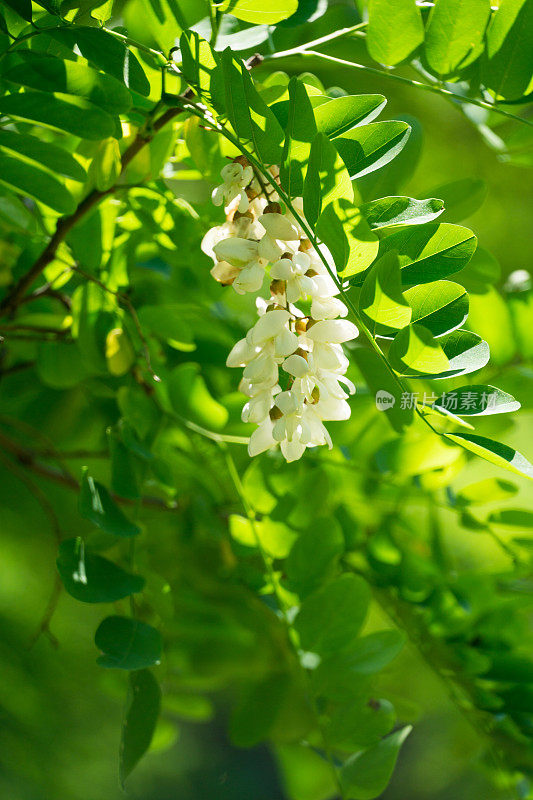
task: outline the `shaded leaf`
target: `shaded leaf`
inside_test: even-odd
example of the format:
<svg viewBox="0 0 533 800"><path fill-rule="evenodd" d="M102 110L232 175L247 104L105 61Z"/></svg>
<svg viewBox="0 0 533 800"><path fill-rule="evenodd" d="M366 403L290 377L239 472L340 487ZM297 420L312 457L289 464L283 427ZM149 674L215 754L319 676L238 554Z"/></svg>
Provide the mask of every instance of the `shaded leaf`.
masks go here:
<svg viewBox="0 0 533 800"><path fill-rule="evenodd" d="M84 98L111 114L124 113L130 109L132 102L131 95L123 83L110 76L98 72L81 61L62 60L56 57L28 51L17 51L6 58L3 67L3 78L8 81L37 90L50 93L57 92Z"/></svg>
<svg viewBox="0 0 533 800"><path fill-rule="evenodd" d="M95 644L102 653L96 660L101 667L130 670L137 670L160 664L162 646L160 633L151 626L134 618L117 616L109 616L100 624L95 634Z"/></svg>
<svg viewBox="0 0 533 800"><path fill-rule="evenodd" d="M359 178L382 167L392 160L404 147L409 137L410 127L406 122L398 121L382 121L354 128L335 139L335 145L347 168L351 179Z"/></svg>
<svg viewBox="0 0 533 800"><path fill-rule="evenodd" d="M47 125L85 139L100 140L116 134L115 123L112 117L102 109L83 98L62 94L53 95L37 91L28 91L23 93L10 95L0 98L0 113L17 118Z"/></svg>
<svg viewBox="0 0 533 800"><path fill-rule="evenodd" d="M308 160L312 143L317 131L313 110L304 84L294 76L290 81L288 86L289 96L288 121L286 126L282 160L280 168L280 180L282 186L290 197L300 196L303 192L304 178L304 169Z"/></svg>
<svg viewBox="0 0 533 800"><path fill-rule="evenodd" d="M313 140L304 185L303 200L305 217L311 226L315 225L324 209L335 200L344 199L353 202L353 191L350 179L344 165L335 148L324 134L318 133Z"/></svg>
<svg viewBox="0 0 533 800"><path fill-rule="evenodd" d="M140 533L140 528L129 520L114 501L105 487L96 481L85 471L82 478L79 499L79 512L82 517L89 520L107 533L121 537L127 537L134 536Z"/></svg>
<svg viewBox="0 0 533 800"><path fill-rule="evenodd" d="M370 592L367 583L359 576L345 574L316 591L305 599L295 620L294 625L300 636L301 648L324 655L348 644L356 637L366 617L370 596Z"/></svg>
<svg viewBox="0 0 533 800"><path fill-rule="evenodd" d="M520 403L509 394L495 387L488 385L468 385L446 392L437 399L434 405L445 409L461 416L477 416L511 412L520 409Z"/></svg>
<svg viewBox="0 0 533 800"><path fill-rule="evenodd" d="M150 92L150 84L139 61L132 51L114 36L97 27L76 26L71 28L61 28L49 31L50 36L72 48L77 47L83 57L100 69L124 83L126 87L146 97Z"/></svg>
<svg viewBox="0 0 533 800"><path fill-rule="evenodd" d="M401 746L411 731L412 727L408 726L385 738L375 745L350 757L343 765L341 772L341 782L348 797L357 800L371 800L378 797L385 789L392 775Z"/></svg>
<svg viewBox="0 0 533 800"><path fill-rule="evenodd" d="M85 181L87 177L86 171L73 155L62 148L33 136L22 134L7 130L0 130L0 147L19 153L59 174L81 182Z"/></svg>
<svg viewBox="0 0 533 800"><path fill-rule="evenodd" d="M533 38L533 0L501 0L487 33L486 62L482 73L487 84L497 95L509 99L518 98L529 90L533 74L533 49L531 45Z"/></svg>
<svg viewBox="0 0 533 800"><path fill-rule="evenodd" d="M129 685L127 705L122 731L120 750L119 773L121 784L125 781L149 747L151 743L160 711L161 699L161 691L158 683L152 673L147 668L130 673L129 678Z"/></svg>
<svg viewBox="0 0 533 800"><path fill-rule="evenodd" d="M4 150L0 150L0 181L17 192L36 199L60 214L70 214L76 209L76 203L73 197L66 187L53 175L38 166L7 154Z"/></svg>
<svg viewBox="0 0 533 800"><path fill-rule="evenodd" d="M467 264L475 250L477 239L471 231L463 227L444 223L431 223L421 226L412 226L396 231L382 239L380 243L380 256L391 250L397 250L402 271L402 282L407 285L411 284L426 283L459 271Z"/></svg>
<svg viewBox="0 0 533 800"><path fill-rule="evenodd" d="M84 542L79 538L72 538L62 542L60 546L57 561L57 567L63 583L67 592L81 602L91 603L114 602L141 591L145 582L142 577L127 572L109 560L98 555L86 552Z"/></svg>

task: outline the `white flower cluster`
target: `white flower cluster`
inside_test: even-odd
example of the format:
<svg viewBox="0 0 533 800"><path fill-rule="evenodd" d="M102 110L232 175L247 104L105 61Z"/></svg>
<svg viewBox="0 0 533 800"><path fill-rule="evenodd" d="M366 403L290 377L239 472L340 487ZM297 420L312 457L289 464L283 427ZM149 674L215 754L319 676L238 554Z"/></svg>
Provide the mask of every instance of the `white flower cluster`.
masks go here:
<svg viewBox="0 0 533 800"><path fill-rule="evenodd" d="M287 211L283 212L276 194L265 198L245 158L240 157L222 169L223 183L213 191L213 201L217 206L225 202L226 223L210 230L203 239L202 248L215 262L211 274L220 284L231 285L238 294L260 291L268 271L270 278L270 300L257 299L259 319L243 339L234 346L227 359L227 366L244 368L240 389L248 398L242 413L243 421L258 424L249 441L249 455L256 455L279 443L286 461L299 460L306 448L326 444L331 448L331 439L323 421L346 420L351 414L346 398L356 389L344 375L349 364L341 345L359 335L356 326L344 319L348 309L337 296L341 292L295 218ZM303 216L302 201L297 199L294 204L299 216Z"/></svg>

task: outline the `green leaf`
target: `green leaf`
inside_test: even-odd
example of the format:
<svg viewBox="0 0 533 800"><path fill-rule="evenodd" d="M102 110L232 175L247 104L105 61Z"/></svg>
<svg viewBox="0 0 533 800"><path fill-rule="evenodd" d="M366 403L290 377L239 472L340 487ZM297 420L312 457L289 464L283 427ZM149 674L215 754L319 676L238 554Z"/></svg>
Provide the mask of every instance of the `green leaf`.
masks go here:
<svg viewBox="0 0 533 800"><path fill-rule="evenodd" d="M60 546L57 561L57 567L63 583L67 592L79 601L89 603L114 602L141 591L144 585L144 580L141 576L130 574L109 560L98 555L86 552L83 540L79 538L72 538L62 542Z"/></svg>
<svg viewBox="0 0 533 800"><path fill-rule="evenodd" d="M255 88L247 69L241 61L236 61L233 57L231 49L227 48L222 54L221 61L226 102L226 110L228 118L238 137L248 142L259 158L268 164L277 164L281 162L282 152L283 131L273 112L265 103Z"/></svg>
<svg viewBox="0 0 533 800"><path fill-rule="evenodd" d="M19 153L32 160L45 166L52 171L80 182L84 182L87 177L86 171L73 155L62 148L33 136L18 133L2 129L0 133L0 147Z"/></svg>
<svg viewBox="0 0 533 800"><path fill-rule="evenodd" d="M469 301L468 294L462 285L447 281L436 281L430 283L422 284L410 288L405 291L405 297L412 309L412 322L420 324L426 328L436 337L457 329L464 323L468 315Z"/></svg>
<svg viewBox="0 0 533 800"><path fill-rule="evenodd" d="M522 406L511 395L495 387L488 385L468 385L446 392L437 399L434 405L445 409L461 416L484 416L502 413L509 413L517 410Z"/></svg>
<svg viewBox="0 0 533 800"><path fill-rule="evenodd" d="M76 207L76 203L73 197L66 187L54 176L37 165L7 154L4 150L0 148L0 182L19 193L36 199L60 214L72 214Z"/></svg>
<svg viewBox="0 0 533 800"><path fill-rule="evenodd" d="M95 634L95 644L102 653L96 660L99 665L106 668L137 670L160 664L162 646L161 637L158 631L149 625L133 618L117 616L109 616L100 624Z"/></svg>
<svg viewBox="0 0 533 800"><path fill-rule="evenodd" d="M100 143L97 151L94 157L91 167L95 180L96 188L100 191L105 191L115 184L121 172L121 161L119 145L116 139L110 137Z"/></svg>
<svg viewBox="0 0 533 800"><path fill-rule="evenodd" d="M292 77L288 85L289 99L288 118L285 135L282 160L280 168L280 180L282 186L290 197L301 196L303 191L304 179L304 169L308 160L312 143L317 131L313 110L304 84L295 77Z"/></svg>
<svg viewBox="0 0 533 800"><path fill-rule="evenodd" d="M496 478L488 478L463 487L458 493L456 499L457 504L462 505L473 505L504 501L515 495L518 491L518 487L514 484L504 480Z"/></svg>
<svg viewBox="0 0 533 800"><path fill-rule="evenodd" d="M35 220L32 214L20 200L13 194L0 192L0 222L7 225L8 227L23 231L33 231L35 228Z"/></svg>
<svg viewBox="0 0 533 800"><path fill-rule="evenodd" d="M373 699L365 702L342 704L332 715L327 728L328 741L332 747L351 752L376 744L385 735L390 732L394 724L395 718L394 708L391 703L386 700L377 700Z"/></svg>
<svg viewBox="0 0 533 800"><path fill-rule="evenodd" d="M375 745L350 757L343 765L340 776L342 785L347 797L354 800L371 800L378 797L385 789L392 775L401 746L411 731L412 727L408 726L384 738Z"/></svg>
<svg viewBox="0 0 533 800"><path fill-rule="evenodd" d="M460 222L473 214L482 206L487 194L487 186L484 180L469 178L464 178L432 188L429 193L441 199L444 203L444 219L448 222Z"/></svg>
<svg viewBox="0 0 533 800"><path fill-rule="evenodd" d="M32 7L31 0L5 0L7 6L11 8L21 17L27 21L31 23L32 21Z"/></svg>
<svg viewBox="0 0 533 800"><path fill-rule="evenodd" d="M28 91L23 93L10 95L0 98L0 113L17 118L43 124L89 140L101 140L115 134L115 123L113 118L106 112L83 98L79 98L71 95L53 94L36 91Z"/></svg>
<svg viewBox="0 0 533 800"><path fill-rule="evenodd" d="M436 75L448 75L454 72L464 59L477 49L483 40L485 30L490 14L490 0L470 0L466 3L462 0L438 0L431 10L425 36L425 53L428 64Z"/></svg>
<svg viewBox="0 0 533 800"><path fill-rule="evenodd" d="M379 169L391 161L404 147L409 137L411 127L405 122L392 120L372 123L351 129L334 140L335 145L347 168L351 179L358 178Z"/></svg>
<svg viewBox="0 0 533 800"><path fill-rule="evenodd" d="M224 427L228 420L228 411L211 396L204 379L200 373L200 365L191 363L187 363L176 367L168 376L167 388L170 401L175 412L185 418L211 429L219 430Z"/></svg>
<svg viewBox="0 0 533 800"><path fill-rule="evenodd" d="M302 532L293 545L286 563L286 572L288 578L298 595L303 596L314 590L325 580L330 577L336 568L338 560L343 553L345 547L344 538L339 524L333 517L326 517L315 520L306 530Z"/></svg>
<svg viewBox="0 0 533 800"><path fill-rule="evenodd" d="M41 91L53 93L57 92L84 98L111 114L123 113L131 109L132 99L130 93L123 83L108 75L102 74L80 61L61 60L55 57L28 51L19 51L7 56L3 65L3 78L13 83Z"/></svg>
<svg viewBox="0 0 533 800"><path fill-rule="evenodd" d="M487 33L486 60L483 70L483 76L486 83L498 96L508 99L516 99L530 91L533 72L533 49L531 45L533 38L533 0L501 0Z"/></svg>
<svg viewBox="0 0 533 800"><path fill-rule="evenodd" d="M85 471L82 478L79 500L79 512L82 517L89 520L107 533L121 537L127 537L134 536L140 533L140 528L126 517L114 501L105 487L96 481Z"/></svg>
<svg viewBox="0 0 533 800"><path fill-rule="evenodd" d="M126 780L149 747L151 743L160 711L161 701L161 691L159 685L151 671L144 669L130 673L127 706L122 731L120 749L119 772L121 784Z"/></svg>
<svg viewBox="0 0 533 800"><path fill-rule="evenodd" d="M120 81L128 88L144 96L148 96L150 92L150 84L139 61L132 51L114 36L99 28L81 26L48 31L50 36L72 48L77 47L82 56L99 69Z"/></svg>
<svg viewBox="0 0 533 800"><path fill-rule="evenodd" d="M224 0L219 9L224 12L232 15L241 20L258 25L261 24L274 25L279 22L286 19L295 13L298 9L298 0L264 0L259 6L256 0Z"/></svg>
<svg viewBox="0 0 533 800"><path fill-rule="evenodd" d="M372 229L375 230L386 227L419 224L430 222L441 214L444 209L444 202L436 198L431 198L424 200L418 200L408 197L387 197L365 203L361 207L361 211Z"/></svg>
<svg viewBox="0 0 533 800"><path fill-rule="evenodd" d="M356 639L349 648L339 653L334 653L322 660L316 671L315 684L317 691L328 696L335 696L339 690L343 694L343 687L349 688L350 684L355 685L362 680L364 676L373 675L383 669L398 656L407 641L404 633L394 629L374 632Z"/></svg>
<svg viewBox="0 0 533 800"><path fill-rule="evenodd" d="M387 101L383 95L348 95L335 98L314 108L314 114L318 131L325 134L329 139L333 139L344 134L355 127L367 124L377 117L385 106Z"/></svg>
<svg viewBox="0 0 533 800"><path fill-rule="evenodd" d="M359 576L345 574L316 591L305 599L295 620L294 626L299 634L301 647L305 650L325 655L348 645L357 635L367 615L370 593L367 583Z"/></svg>
<svg viewBox="0 0 533 800"><path fill-rule="evenodd" d="M369 53L373 59L387 66L393 66L404 60L414 52L423 41L424 37L424 29L420 12L414 0L369 0L369 22L367 32L367 44Z"/></svg>
<svg viewBox="0 0 533 800"><path fill-rule="evenodd" d="M393 251L389 251L374 264L368 272L362 287L359 299L359 308L373 332L381 333L384 329L386 334L397 331L408 325L411 320L412 310L402 292L400 271L397 254Z"/></svg>
<svg viewBox="0 0 533 800"><path fill-rule="evenodd" d="M401 398L401 389L382 359L375 351L361 347L355 347L351 355L362 375L371 393L376 399L377 406L384 414L394 430L400 433L412 423L414 411L412 407L408 405L402 407Z"/></svg>
<svg viewBox="0 0 533 800"><path fill-rule="evenodd" d="M419 324L412 324L400 331L393 340L389 353L389 360L394 369L400 374L414 376L429 375L434 376L440 374L449 369L449 361L441 345L433 336L429 330Z"/></svg>
<svg viewBox="0 0 533 800"><path fill-rule="evenodd" d="M115 430L109 429L108 434L109 445L111 460L111 487L114 492L121 497L136 501L140 498L140 493L136 465L136 460L133 454L125 445L118 434Z"/></svg>
<svg viewBox="0 0 533 800"><path fill-rule="evenodd" d="M180 45L182 57L182 68L183 74L189 84L197 89L200 94L208 104L219 112L223 112L225 108L224 88L219 85L221 70L210 45L195 32L182 33L180 40Z"/></svg>
<svg viewBox="0 0 533 800"><path fill-rule="evenodd" d="M367 222L361 215L360 210L345 199L331 202L322 212L316 225L316 232L318 236L330 250L337 271L340 277L347 278L366 270L373 262L379 250L379 241L376 235L370 229Z"/></svg>
<svg viewBox="0 0 533 800"><path fill-rule="evenodd" d="M310 225L314 227L325 208L335 200L345 199L353 203L353 191L350 179L345 167L334 146L324 134L318 133L312 143L308 166L304 184L303 199L305 217Z"/></svg>
<svg viewBox="0 0 533 800"><path fill-rule="evenodd" d="M444 436L459 445L492 463L498 466L520 475L533 479L533 465L520 453L511 447L502 443L487 438L476 434L464 433L444 434Z"/></svg>
<svg viewBox="0 0 533 800"><path fill-rule="evenodd" d="M382 239L380 243L380 256L391 250L397 250L402 271L402 282L408 285L427 283L459 271L467 264L475 250L477 239L471 231L463 227L444 223L431 223L420 226L412 226L396 231Z"/></svg>
<svg viewBox="0 0 533 800"><path fill-rule="evenodd" d="M490 356L490 350L488 344L481 337L474 333L466 330L456 330L438 339L449 361L449 371L432 377L441 378L465 374L481 369L488 363Z"/></svg>

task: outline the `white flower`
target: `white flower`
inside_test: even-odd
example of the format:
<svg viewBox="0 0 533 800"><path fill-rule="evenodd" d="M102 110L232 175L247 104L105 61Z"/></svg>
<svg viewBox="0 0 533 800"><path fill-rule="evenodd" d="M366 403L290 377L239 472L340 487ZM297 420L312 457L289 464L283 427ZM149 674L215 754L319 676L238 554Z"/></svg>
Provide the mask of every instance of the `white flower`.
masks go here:
<svg viewBox="0 0 533 800"><path fill-rule="evenodd" d="M268 416L251 435L248 446L248 454L252 457L261 453L269 449L277 443L273 438L272 433L273 423Z"/></svg>
<svg viewBox="0 0 533 800"><path fill-rule="evenodd" d="M249 422L259 424L267 417L274 403L273 396L281 388L277 384L276 385L262 390L249 399L244 406L242 411L241 418L243 422Z"/></svg>
<svg viewBox="0 0 533 800"><path fill-rule="evenodd" d="M233 283L235 279L239 274L239 269L223 261L221 261L216 263L214 267L210 271L210 273L214 279L224 285L229 285Z"/></svg>
<svg viewBox="0 0 533 800"><path fill-rule="evenodd" d="M249 333L251 342L256 345L260 345L264 346L271 342L273 355L277 358L289 355L297 349L298 345L298 336L288 329L287 324L291 316L289 312L282 309L278 310L274 309L265 313L257 322Z"/></svg>
<svg viewBox="0 0 533 800"><path fill-rule="evenodd" d="M287 243L294 242L296 250L299 239L299 234L297 228L292 224L288 218L281 214L275 212L261 215L258 220L266 232L259 242L259 252L260 256L270 261L276 261L286 251L291 249Z"/></svg>
<svg viewBox="0 0 533 800"><path fill-rule="evenodd" d="M286 298L289 303L295 303L301 298L314 293L317 289L313 279L305 274L310 266L310 259L305 253L297 252L291 259L283 258L276 262L272 267L270 273L272 278L285 281L286 283Z"/></svg>
<svg viewBox="0 0 533 800"><path fill-rule="evenodd" d="M257 259L258 253L258 242L240 237L231 237L220 241L214 245L213 250L218 260L227 262L233 265L241 268L246 266L251 262Z"/></svg>
<svg viewBox="0 0 533 800"><path fill-rule="evenodd" d="M217 206L221 206L225 199L226 203L225 211L229 215L233 210L237 210L241 213L247 212L249 205L249 201L245 189L251 181L253 177L253 170L251 166L243 167L239 162L234 162L225 166L221 171L221 176L224 182L214 189L212 195L212 201Z"/></svg>
<svg viewBox="0 0 533 800"><path fill-rule="evenodd" d="M238 274L232 285L235 290L238 294L244 294L248 292L255 292L261 289L265 274L265 267L266 263L262 258L252 262L242 269Z"/></svg>
<svg viewBox="0 0 533 800"><path fill-rule="evenodd" d="M312 301L311 308L311 317L316 320L320 320L333 319L337 317L346 317L348 313L348 309L342 301L334 297L327 297L315 296Z"/></svg>
<svg viewBox="0 0 533 800"><path fill-rule="evenodd" d="M323 343L340 344L358 337L358 329L354 324L347 320L332 320L328 319L317 322L308 328L306 332L306 337L314 342Z"/></svg>
<svg viewBox="0 0 533 800"><path fill-rule="evenodd" d="M314 361L313 354L309 353L306 358L296 354L292 355L283 362L283 369L294 377L293 389L305 397L310 404L316 402L313 393L316 387L319 391L319 396L327 395L344 400L349 395L340 387L339 381L346 385L350 394L355 393L355 387L350 380L341 374L320 368Z"/></svg>

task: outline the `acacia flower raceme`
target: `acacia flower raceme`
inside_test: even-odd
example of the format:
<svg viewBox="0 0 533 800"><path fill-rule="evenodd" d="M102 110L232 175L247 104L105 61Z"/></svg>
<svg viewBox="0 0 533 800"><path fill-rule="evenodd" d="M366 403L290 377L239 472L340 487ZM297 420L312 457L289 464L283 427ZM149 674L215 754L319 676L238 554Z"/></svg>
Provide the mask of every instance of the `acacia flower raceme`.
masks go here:
<svg viewBox="0 0 533 800"><path fill-rule="evenodd" d="M340 289L306 235L299 221L279 203L275 192L267 199L259 195L252 167L241 156L222 170L223 183L213 191L213 202L219 206L225 201L226 223L208 231L202 242L202 249L215 261L211 273L216 280L242 294L260 291L268 274L270 281L270 300L257 299L258 319L243 339L236 343L227 358L227 366L243 368L243 376L238 389L247 397L242 413L242 420L258 425L249 440L249 454L253 456L279 445L286 460L290 462L299 459L308 447L324 445L332 447L331 438L323 422L349 419L350 408L346 398L356 390L353 384L345 375L349 363L341 346L358 335L357 326L345 319L349 310L338 296ZM297 214L303 218L302 198L296 198L293 204ZM327 262L334 269L330 254L324 251ZM277 179L277 170L272 167L271 174Z"/></svg>

